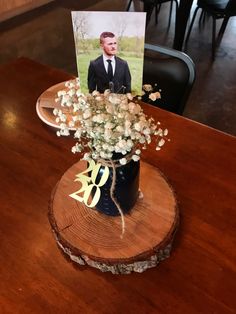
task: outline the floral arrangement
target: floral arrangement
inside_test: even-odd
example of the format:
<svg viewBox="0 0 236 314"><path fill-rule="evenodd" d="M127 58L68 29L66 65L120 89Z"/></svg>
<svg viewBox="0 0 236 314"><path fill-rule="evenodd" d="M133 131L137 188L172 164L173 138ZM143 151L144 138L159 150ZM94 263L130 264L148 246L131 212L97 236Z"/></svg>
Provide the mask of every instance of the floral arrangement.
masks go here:
<svg viewBox="0 0 236 314"><path fill-rule="evenodd" d="M150 84L145 84L143 85L142 98L140 98L144 101L149 102L149 101L154 102L159 99L161 98L161 89L160 91L157 87L157 84L154 85L154 87Z"/></svg>
<svg viewBox="0 0 236 314"><path fill-rule="evenodd" d="M135 101L131 94L115 94L107 90L102 94L96 91L91 94L85 95L81 93L79 79L74 80L66 82L64 90L58 92L58 98L55 100L60 104L61 108L55 108L53 112L56 117L56 121L60 126L60 130L56 132L58 136L68 136L72 130L77 143L71 148L73 153L77 153L84 152L83 159L86 160L92 159L96 160L105 159L112 159L114 153L120 153L123 157L118 161L123 165L127 163L126 155L128 154L130 158L137 162L140 159L141 149L146 149L147 145L151 143L153 136L156 138L156 150L160 150L165 143L168 130L160 128L160 122L156 123L152 117L147 117L136 99ZM143 85L148 91L150 100L155 100L160 97L160 92L152 92L151 85Z"/></svg>

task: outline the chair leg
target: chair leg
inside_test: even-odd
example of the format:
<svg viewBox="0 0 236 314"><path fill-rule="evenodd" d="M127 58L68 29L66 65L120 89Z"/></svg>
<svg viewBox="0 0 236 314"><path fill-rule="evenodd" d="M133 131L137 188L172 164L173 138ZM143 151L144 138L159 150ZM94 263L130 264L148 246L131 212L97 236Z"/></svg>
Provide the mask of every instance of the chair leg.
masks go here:
<svg viewBox="0 0 236 314"><path fill-rule="evenodd" d="M177 17L179 4L177 0L174 0L176 5L176 10L175 15L176 13L175 18L175 22L176 24L176 19Z"/></svg>
<svg viewBox="0 0 236 314"><path fill-rule="evenodd" d="M132 1L133 0L130 0L126 9L126 11L129 11Z"/></svg>
<svg viewBox="0 0 236 314"><path fill-rule="evenodd" d="M168 31L169 29L171 24L172 10L173 6L173 2L175 2L176 6L176 15L174 16L177 16L178 6L178 1L176 0L171 0L170 9L169 17L168 26Z"/></svg>
<svg viewBox="0 0 236 314"><path fill-rule="evenodd" d="M223 21L220 29L218 34L216 46L218 47L220 44L224 34L226 27L230 17L228 16L226 16Z"/></svg>
<svg viewBox="0 0 236 314"><path fill-rule="evenodd" d="M199 8L200 7L197 7L194 12L193 16L189 29L186 37L185 44L186 45L189 39L190 34L195 20L197 12Z"/></svg>
<svg viewBox="0 0 236 314"><path fill-rule="evenodd" d="M158 24L158 15L160 11L161 7L161 4L157 4L156 2L155 7L155 23Z"/></svg>
<svg viewBox="0 0 236 314"><path fill-rule="evenodd" d="M169 18L168 25L168 29L169 29L171 22L172 11L173 5L173 0L171 0L170 7Z"/></svg>
<svg viewBox="0 0 236 314"><path fill-rule="evenodd" d="M213 19L212 30L212 58L213 62L215 60L215 56L216 42L215 34L216 32L216 20L213 16L212 18Z"/></svg>
<svg viewBox="0 0 236 314"><path fill-rule="evenodd" d="M205 14L203 10L202 9L199 19L199 28L200 26L200 25L202 22L204 14Z"/></svg>

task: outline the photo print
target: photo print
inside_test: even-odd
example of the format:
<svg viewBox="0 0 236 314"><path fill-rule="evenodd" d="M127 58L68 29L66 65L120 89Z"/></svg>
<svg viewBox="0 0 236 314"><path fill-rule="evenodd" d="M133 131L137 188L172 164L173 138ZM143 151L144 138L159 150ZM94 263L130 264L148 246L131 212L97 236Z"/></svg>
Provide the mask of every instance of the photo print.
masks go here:
<svg viewBox="0 0 236 314"><path fill-rule="evenodd" d="M72 11L72 19L75 44L78 74L81 85L81 92L86 93L96 90L102 93L109 88L112 92L119 93L126 93L131 92L136 95L140 95L142 90L142 79L144 51L144 44L146 13L140 12L102 12Z"/></svg>

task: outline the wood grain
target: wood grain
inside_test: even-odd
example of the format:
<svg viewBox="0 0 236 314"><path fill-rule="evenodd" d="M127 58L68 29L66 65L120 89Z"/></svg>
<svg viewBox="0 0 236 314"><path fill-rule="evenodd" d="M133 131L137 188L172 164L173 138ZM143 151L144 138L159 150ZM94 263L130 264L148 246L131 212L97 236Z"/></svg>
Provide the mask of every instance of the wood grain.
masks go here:
<svg viewBox="0 0 236 314"><path fill-rule="evenodd" d="M175 232L177 228L179 218L175 196L171 187L157 168L145 163L141 163L141 171L140 188L144 197L138 200L129 214L125 215L125 232L123 237L121 237L121 218L108 216L100 213L94 209L88 207L68 196L80 188L80 184L74 181L75 175L83 171L87 168L87 162L79 162L72 166L63 176L57 185L56 190L53 194L50 209L50 221L57 238L63 247L69 249L72 254L76 256L85 256L96 262L101 262L107 265L122 264L128 264L140 261L148 260L160 250L164 250L168 245L172 243ZM155 193L153 193L152 187L156 187Z"/></svg>
<svg viewBox="0 0 236 314"><path fill-rule="evenodd" d="M78 161L79 156L72 154L70 150L74 143L73 137L57 138L54 131L41 122L35 111L36 102L40 94L49 87L73 77L62 71L22 58L0 66L0 196L1 200L0 239L1 252L0 257L0 301L2 313L130 313L230 313L234 313L236 308L235 292L236 288L236 213L235 209L236 199L235 187L236 177L236 138L195 122L148 105L142 104L146 113L161 121L163 126L168 127L170 140L160 152L154 151L154 144L145 151L142 156L143 161L160 168L175 189L178 198L180 211L180 223L171 256L157 267L140 274L135 273L127 276L115 276L110 273L102 273L90 267L76 267L65 258L57 248L48 220L48 204L52 190L65 171ZM157 188L152 187L153 194Z"/></svg>
<svg viewBox="0 0 236 314"><path fill-rule="evenodd" d="M53 1L54 0L1 0L0 7L0 21L3 21L10 18L23 13L25 12L46 4Z"/></svg>

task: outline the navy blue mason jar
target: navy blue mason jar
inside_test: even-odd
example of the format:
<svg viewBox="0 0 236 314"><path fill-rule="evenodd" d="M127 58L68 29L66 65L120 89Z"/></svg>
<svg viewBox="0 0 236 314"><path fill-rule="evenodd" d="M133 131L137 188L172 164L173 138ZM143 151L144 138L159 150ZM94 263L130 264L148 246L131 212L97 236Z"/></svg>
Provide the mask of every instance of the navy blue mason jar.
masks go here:
<svg viewBox="0 0 236 314"><path fill-rule="evenodd" d="M119 204L122 210L123 214L128 213L136 203L139 193L139 183L140 163L138 160L137 162L130 160L124 165L120 165L116 166L116 180L115 185L114 196L116 200ZM96 207L98 211L111 216L116 216L120 215L116 205L113 201L111 197L110 192L112 181L113 171L112 167L109 167L109 176L107 181L100 189L101 191L101 195ZM105 168L101 166L96 179L99 182L102 176Z"/></svg>

